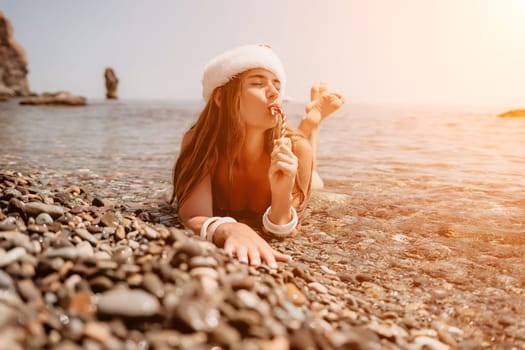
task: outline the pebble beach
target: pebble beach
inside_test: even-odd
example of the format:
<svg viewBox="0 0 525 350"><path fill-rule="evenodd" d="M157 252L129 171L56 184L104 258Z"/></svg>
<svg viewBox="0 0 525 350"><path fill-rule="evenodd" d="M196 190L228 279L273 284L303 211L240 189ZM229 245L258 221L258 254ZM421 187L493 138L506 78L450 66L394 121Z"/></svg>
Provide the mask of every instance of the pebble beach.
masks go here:
<svg viewBox="0 0 525 350"><path fill-rule="evenodd" d="M0 174L0 266L1 310L0 345L12 349L425 349L520 349L525 347L525 311L522 268L523 247L501 243L498 250L487 250L484 242L463 242L478 249L466 257L460 243L445 233L439 237L398 235L391 236L372 231L356 236L348 236L347 224L334 218L349 205L346 196L318 193L314 195L301 236L289 241L274 241L271 245L293 257L291 263L280 263L275 271L264 265L255 269L229 257L220 249L182 229L167 202L147 197L148 189L86 175L78 178L54 174L25 173L4 170ZM119 198L132 191L143 194L128 203Z"/></svg>

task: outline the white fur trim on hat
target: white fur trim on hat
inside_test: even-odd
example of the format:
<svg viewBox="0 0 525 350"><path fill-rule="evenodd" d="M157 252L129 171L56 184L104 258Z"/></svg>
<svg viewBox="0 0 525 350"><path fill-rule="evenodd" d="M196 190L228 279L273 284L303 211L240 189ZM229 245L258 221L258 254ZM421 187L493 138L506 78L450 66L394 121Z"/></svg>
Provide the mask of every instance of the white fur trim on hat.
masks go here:
<svg viewBox="0 0 525 350"><path fill-rule="evenodd" d="M250 69L257 68L262 68L270 71L275 74L280 81L281 85L280 91L282 96L286 82L286 76L284 68L279 58L272 49L267 46L261 45L245 45L229 50L214 58L205 66L202 81L203 90L202 92L204 100L207 102L216 88L225 84L238 74Z"/></svg>

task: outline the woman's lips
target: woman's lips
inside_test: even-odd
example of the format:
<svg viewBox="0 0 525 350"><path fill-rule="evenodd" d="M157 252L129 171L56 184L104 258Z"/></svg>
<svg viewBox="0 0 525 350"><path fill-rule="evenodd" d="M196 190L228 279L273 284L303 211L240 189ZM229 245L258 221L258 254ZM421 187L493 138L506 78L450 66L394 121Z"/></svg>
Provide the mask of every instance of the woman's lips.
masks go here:
<svg viewBox="0 0 525 350"><path fill-rule="evenodd" d="M274 116L281 116L283 113L281 107L277 104L273 104L269 106L270 111L273 117Z"/></svg>

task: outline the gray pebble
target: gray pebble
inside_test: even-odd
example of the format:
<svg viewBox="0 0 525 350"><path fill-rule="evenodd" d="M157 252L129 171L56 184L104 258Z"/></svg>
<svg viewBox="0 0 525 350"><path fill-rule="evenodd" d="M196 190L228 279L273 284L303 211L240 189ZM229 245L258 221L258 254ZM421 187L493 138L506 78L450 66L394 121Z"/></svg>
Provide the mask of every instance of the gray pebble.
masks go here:
<svg viewBox="0 0 525 350"><path fill-rule="evenodd" d="M115 289L101 294L98 298L98 309L100 313L118 316L135 317L144 317L156 315L160 308L160 304L157 298L143 290L123 288L125 289Z"/></svg>
<svg viewBox="0 0 525 350"><path fill-rule="evenodd" d="M319 293L321 293L323 294L328 292L328 289L323 285L318 282L312 282L308 284L308 287L314 290Z"/></svg>
<svg viewBox="0 0 525 350"><path fill-rule="evenodd" d="M41 213L46 213L55 218L57 218L64 214L64 209L60 206L50 205L39 202L32 202L25 204L23 209L26 214L30 216L36 217Z"/></svg>
<svg viewBox="0 0 525 350"><path fill-rule="evenodd" d="M45 213L42 213L38 215L35 220L36 224L41 225L46 225L54 223L52 218L49 214Z"/></svg>
<svg viewBox="0 0 525 350"><path fill-rule="evenodd" d="M16 223L16 218L12 217L9 217L1 221L0 222L0 231L6 231L15 230L17 226Z"/></svg>
<svg viewBox="0 0 525 350"><path fill-rule="evenodd" d="M22 193L14 188L8 188L4 191L3 195L3 199L9 201L12 197L18 198L22 197Z"/></svg>
<svg viewBox="0 0 525 350"><path fill-rule="evenodd" d="M22 247L16 247L3 254L0 253L0 267L3 267L8 265L16 261L17 261L26 254L26 249Z"/></svg>
<svg viewBox="0 0 525 350"><path fill-rule="evenodd" d="M216 267L218 264L216 260L213 257L209 256L195 256L191 258L189 262L189 266L192 268L201 267Z"/></svg>
<svg viewBox="0 0 525 350"><path fill-rule="evenodd" d="M30 240L27 234L20 233L15 231L5 231L0 233L0 238L4 239L10 242L16 246L25 248L28 252L32 253L36 252L35 242Z"/></svg>
<svg viewBox="0 0 525 350"><path fill-rule="evenodd" d="M43 256L49 258L57 258L57 257L69 260L73 260L77 258L78 254L77 248L73 247L63 247L61 248L49 249L44 252Z"/></svg>
<svg viewBox="0 0 525 350"><path fill-rule="evenodd" d="M9 274L2 270L0 270L0 289L5 289L13 291L15 290L14 284L13 280Z"/></svg>
<svg viewBox="0 0 525 350"><path fill-rule="evenodd" d="M13 322L17 317L19 313L14 309L2 303L0 303L0 328L4 329L4 326L9 324Z"/></svg>
<svg viewBox="0 0 525 350"><path fill-rule="evenodd" d="M81 228L77 228L76 230L75 228L75 233L80 237L85 240L86 240L92 244L95 245L98 243L98 239L88 231L85 229Z"/></svg>
<svg viewBox="0 0 525 350"><path fill-rule="evenodd" d="M93 256L94 254L93 248L90 243L86 241L81 241L83 242L78 243L76 247L77 253L79 257L84 258L88 258Z"/></svg>
<svg viewBox="0 0 525 350"><path fill-rule="evenodd" d="M217 271L215 269L207 267L199 267L192 269L190 272L190 276L195 277L205 277L203 276L209 277L213 279L218 279L219 275Z"/></svg>

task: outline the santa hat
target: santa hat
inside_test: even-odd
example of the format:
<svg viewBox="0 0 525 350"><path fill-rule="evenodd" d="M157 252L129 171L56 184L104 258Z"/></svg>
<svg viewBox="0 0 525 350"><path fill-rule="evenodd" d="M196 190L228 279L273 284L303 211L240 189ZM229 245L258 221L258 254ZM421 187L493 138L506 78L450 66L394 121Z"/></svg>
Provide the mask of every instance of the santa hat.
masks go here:
<svg viewBox="0 0 525 350"><path fill-rule="evenodd" d="M202 92L204 100L207 102L216 88L225 84L237 75L249 69L260 68L266 69L275 74L281 85L280 90L281 95L284 96L284 89L286 82L286 76L284 68L279 58L269 46L263 45L244 45L225 52L214 58L205 66L202 81L203 90Z"/></svg>

